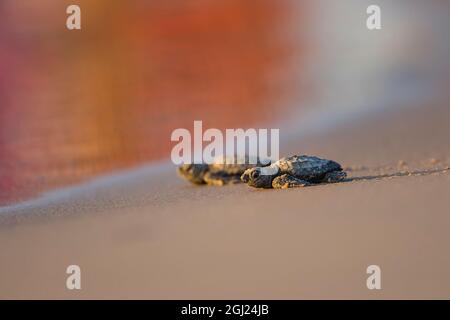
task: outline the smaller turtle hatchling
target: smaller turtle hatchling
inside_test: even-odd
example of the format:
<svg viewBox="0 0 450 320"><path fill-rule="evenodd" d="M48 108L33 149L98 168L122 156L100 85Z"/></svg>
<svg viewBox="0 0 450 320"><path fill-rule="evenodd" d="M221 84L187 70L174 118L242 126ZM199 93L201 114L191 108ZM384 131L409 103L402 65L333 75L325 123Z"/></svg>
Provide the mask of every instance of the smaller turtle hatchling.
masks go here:
<svg viewBox="0 0 450 320"><path fill-rule="evenodd" d="M219 156L214 161L212 164L185 164L178 167L178 172L180 176L195 184L205 184L217 186L222 186L228 184L242 183L241 176L246 170L257 166L262 167L266 164L270 166L270 161L261 162L259 159L255 161L255 164L251 164L251 158L245 155L245 159L241 159L241 161L237 161L238 157L230 158Z"/></svg>
<svg viewBox="0 0 450 320"><path fill-rule="evenodd" d="M256 167L247 169L241 176L241 180L250 186L258 188L274 188L281 189L307 186L312 184L328 182L329 183L342 181L346 177L346 173L342 169L341 165L334 161L313 156L301 155L296 155L283 158L269 166L265 167Z"/></svg>

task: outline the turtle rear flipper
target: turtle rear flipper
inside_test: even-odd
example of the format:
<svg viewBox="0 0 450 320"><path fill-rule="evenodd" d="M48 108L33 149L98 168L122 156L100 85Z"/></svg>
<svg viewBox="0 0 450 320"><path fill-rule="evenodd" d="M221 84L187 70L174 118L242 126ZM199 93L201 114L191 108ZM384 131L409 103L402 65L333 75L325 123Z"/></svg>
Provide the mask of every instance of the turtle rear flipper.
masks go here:
<svg viewBox="0 0 450 320"><path fill-rule="evenodd" d="M304 180L299 179L291 175L287 174L283 174L283 175L275 177L272 182L272 187L276 189L283 189L299 187L304 187L309 185L310 183Z"/></svg>
<svg viewBox="0 0 450 320"><path fill-rule="evenodd" d="M334 183L342 181L346 178L347 175L346 172L342 171L334 171L326 173L323 179L323 182Z"/></svg>

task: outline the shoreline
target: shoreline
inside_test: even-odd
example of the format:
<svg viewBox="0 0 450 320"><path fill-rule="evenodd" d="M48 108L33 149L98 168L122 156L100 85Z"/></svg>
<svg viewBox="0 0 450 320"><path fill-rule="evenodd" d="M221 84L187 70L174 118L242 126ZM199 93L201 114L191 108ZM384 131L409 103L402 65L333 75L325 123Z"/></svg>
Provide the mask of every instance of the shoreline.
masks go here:
<svg viewBox="0 0 450 320"><path fill-rule="evenodd" d="M131 182L138 177L151 179L155 176L166 176L173 175L184 183L175 173L176 166L168 160L160 160L126 169L118 170L94 177L81 182L42 192L35 197L14 203L0 206L0 228L21 223L28 220L37 221L41 218L45 220L56 216L67 216L58 208L64 208L68 202L74 201L79 195L83 200L82 196L103 188L114 188L123 183ZM400 105L388 111L386 107L370 108L358 111L344 112L338 117L336 112L332 113L334 122L328 121L325 117L325 111L334 112L330 110L323 110L310 117L312 124L308 125L302 130L294 130L290 125L286 131L280 132L280 157L290 155L294 151L292 146L303 141L307 143L321 137L326 137L340 131L350 124L354 125L354 120L358 125L373 121L372 117L381 118L399 117L401 112L410 111L417 111L421 107ZM36 219L28 211L33 210L42 211L41 207L47 209L53 207L56 214L46 214L38 213ZM92 209L98 213L109 209L101 206ZM308 123L308 119L304 119L301 123ZM282 127L286 124L281 123L278 127ZM291 153L285 153L289 149Z"/></svg>
<svg viewBox="0 0 450 320"><path fill-rule="evenodd" d="M316 102L317 111L308 113L301 116L296 113L297 108L291 107L290 116L286 118L301 119L301 125L295 125L291 120L278 121L271 127L286 128L280 134L281 157L287 156L281 151L292 149L291 146L302 140L314 139L340 130L349 125L354 125L355 120L358 124L370 121L372 117L385 117L398 116L400 112L414 111L433 97L435 92L428 87L421 85L419 91L423 94L412 104L407 102L412 99L410 95L390 95L383 104L379 101L371 107L358 108L354 106L349 108L320 108ZM168 171L176 167L167 159L161 159L127 168L115 170L91 177L77 183L58 187L38 193L34 196L0 206L0 228L6 218L1 215L10 215L10 211L32 209L41 204L46 205L65 198L71 191L79 192L102 183L102 181L108 183L142 174L147 175L164 170ZM311 110L311 108L300 108L300 110ZM352 105L352 101L347 101L348 105Z"/></svg>

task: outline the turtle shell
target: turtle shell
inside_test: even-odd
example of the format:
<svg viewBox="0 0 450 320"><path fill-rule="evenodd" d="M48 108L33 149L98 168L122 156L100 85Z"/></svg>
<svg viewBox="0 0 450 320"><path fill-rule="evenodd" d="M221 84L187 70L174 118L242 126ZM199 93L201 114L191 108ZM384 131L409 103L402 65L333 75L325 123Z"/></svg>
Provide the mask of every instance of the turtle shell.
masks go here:
<svg viewBox="0 0 450 320"><path fill-rule="evenodd" d="M342 171L341 165L334 161L320 158L315 156L301 155L296 155L284 158L279 160L275 163L280 169L280 174L289 174L299 179L304 180L310 182L320 182L324 178L327 173L337 171Z"/></svg>

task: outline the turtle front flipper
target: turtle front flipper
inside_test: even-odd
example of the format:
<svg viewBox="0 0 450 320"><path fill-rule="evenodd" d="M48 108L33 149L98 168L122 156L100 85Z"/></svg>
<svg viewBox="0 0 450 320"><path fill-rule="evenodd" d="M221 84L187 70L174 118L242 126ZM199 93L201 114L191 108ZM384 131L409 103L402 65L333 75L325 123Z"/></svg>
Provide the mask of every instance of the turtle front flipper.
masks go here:
<svg viewBox="0 0 450 320"><path fill-rule="evenodd" d="M309 185L310 183L304 180L299 179L291 175L287 174L284 174L274 178L272 182L272 187L276 189L283 189L300 187L304 187Z"/></svg>

